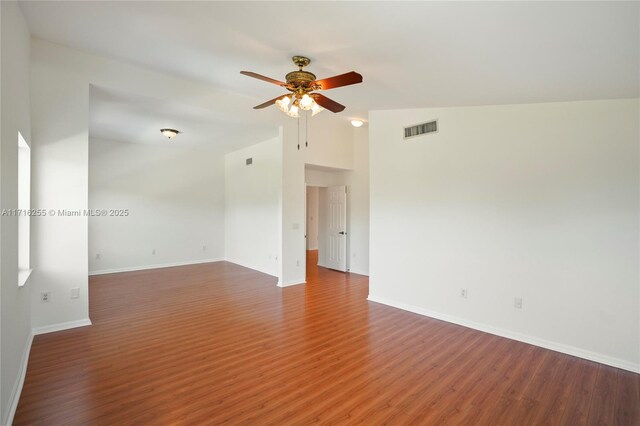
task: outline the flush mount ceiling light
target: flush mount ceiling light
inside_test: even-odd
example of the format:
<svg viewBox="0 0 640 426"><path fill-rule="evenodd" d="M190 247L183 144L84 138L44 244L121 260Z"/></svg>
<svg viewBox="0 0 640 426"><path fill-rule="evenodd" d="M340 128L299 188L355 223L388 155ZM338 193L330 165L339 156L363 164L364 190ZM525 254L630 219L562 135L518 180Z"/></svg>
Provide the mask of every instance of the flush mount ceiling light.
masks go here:
<svg viewBox="0 0 640 426"><path fill-rule="evenodd" d="M361 127L364 123L363 121L354 119L355 120L351 120L351 122L352 126L357 128Z"/></svg>
<svg viewBox="0 0 640 426"><path fill-rule="evenodd" d="M178 130L168 128L164 128L159 131L163 134L163 135L170 139L174 137L180 133Z"/></svg>
<svg viewBox="0 0 640 426"><path fill-rule="evenodd" d="M257 106L253 109L261 109L274 104L282 111L290 117L299 118L301 110L306 111L310 110L313 116L326 109L335 113L343 111L346 107L318 93L313 93L314 91L327 90L363 82L362 76L354 71L318 81L313 73L302 70L312 62L308 58L301 56L295 56L291 59L300 69L289 73L285 76L286 82L280 81L251 72L241 70L241 74L281 86L292 93L280 96Z"/></svg>

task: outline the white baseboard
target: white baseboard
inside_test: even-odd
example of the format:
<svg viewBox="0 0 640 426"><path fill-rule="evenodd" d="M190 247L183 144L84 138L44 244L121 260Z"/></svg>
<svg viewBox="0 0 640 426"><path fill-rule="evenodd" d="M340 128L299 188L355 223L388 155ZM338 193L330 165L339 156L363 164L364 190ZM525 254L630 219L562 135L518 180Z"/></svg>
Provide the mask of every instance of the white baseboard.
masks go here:
<svg viewBox="0 0 640 426"><path fill-rule="evenodd" d="M288 287L302 284L306 284L306 281L293 280L285 283L283 283L279 281L277 285L279 286L277 287Z"/></svg>
<svg viewBox="0 0 640 426"><path fill-rule="evenodd" d="M17 408L21 394L25 379L30 351L32 344L34 335L30 333L25 346L19 370L18 376L9 398L9 406L7 415L3 422L4 425L9 426L12 424Z"/></svg>
<svg viewBox="0 0 640 426"><path fill-rule="evenodd" d="M347 268L347 273L352 273L362 275L369 276L369 274L370 273ZM317 266L321 267L335 271L341 272L343 272L326 265L319 262L318 262Z"/></svg>
<svg viewBox="0 0 640 426"><path fill-rule="evenodd" d="M423 308L417 306L370 295L367 300L429 317L463 326L484 332L522 342L596 362L636 373L640 373L640 364L635 363L586 350L576 347L542 339L512 331L483 324Z"/></svg>
<svg viewBox="0 0 640 426"><path fill-rule="evenodd" d="M369 276L369 272L367 271L360 271L356 269L350 269L349 272L352 273L360 275Z"/></svg>
<svg viewBox="0 0 640 426"><path fill-rule="evenodd" d="M89 276L108 274L114 273L129 272L139 271L144 270L164 268L180 266L184 266L205 263L224 261L224 259L218 258L213 259L195 260L179 262L167 263L151 265L107 269L91 271L89 272Z"/></svg>
<svg viewBox="0 0 640 426"><path fill-rule="evenodd" d="M80 320L65 322L46 326L36 327L32 328L32 335L37 335L66 330L79 327L88 326L92 325L92 324L89 318Z"/></svg>

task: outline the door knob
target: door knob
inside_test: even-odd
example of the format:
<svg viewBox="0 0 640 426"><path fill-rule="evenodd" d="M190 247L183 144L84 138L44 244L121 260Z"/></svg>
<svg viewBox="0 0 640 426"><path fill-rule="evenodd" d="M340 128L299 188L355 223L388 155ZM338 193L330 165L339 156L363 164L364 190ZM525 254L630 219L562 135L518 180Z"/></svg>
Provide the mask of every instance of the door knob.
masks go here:
<svg viewBox="0 0 640 426"><path fill-rule="evenodd" d="M340 231L339 233L340 235L344 235L347 233L343 231Z"/></svg>

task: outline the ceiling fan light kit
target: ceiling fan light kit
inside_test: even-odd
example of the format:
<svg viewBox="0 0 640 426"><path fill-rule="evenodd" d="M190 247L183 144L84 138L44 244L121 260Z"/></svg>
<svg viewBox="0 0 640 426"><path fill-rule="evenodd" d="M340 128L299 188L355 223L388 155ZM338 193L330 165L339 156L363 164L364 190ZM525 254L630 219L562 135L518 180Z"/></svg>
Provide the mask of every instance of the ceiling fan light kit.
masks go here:
<svg viewBox="0 0 640 426"><path fill-rule="evenodd" d="M301 56L295 56L291 59L299 69L288 73L285 77L286 83L248 71L241 71L241 74L275 84L289 90L290 94L280 96L254 107L254 109L261 109L274 104L289 117L300 118L300 110L311 111L312 117L326 109L336 113L343 111L346 107L314 91L327 90L363 82L362 76L354 71L325 79L317 80L315 74L302 69L311 63L309 58Z"/></svg>

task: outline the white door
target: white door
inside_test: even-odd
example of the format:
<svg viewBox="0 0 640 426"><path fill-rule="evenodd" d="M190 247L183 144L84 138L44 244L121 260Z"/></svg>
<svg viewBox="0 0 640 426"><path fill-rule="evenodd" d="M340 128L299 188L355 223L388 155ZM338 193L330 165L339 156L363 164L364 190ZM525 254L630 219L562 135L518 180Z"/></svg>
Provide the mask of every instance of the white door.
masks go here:
<svg viewBox="0 0 640 426"><path fill-rule="evenodd" d="M328 188L328 223L327 256L326 261L329 268L345 272L346 270L346 249L347 245L346 224L346 186L335 186Z"/></svg>

